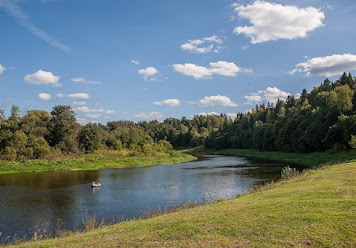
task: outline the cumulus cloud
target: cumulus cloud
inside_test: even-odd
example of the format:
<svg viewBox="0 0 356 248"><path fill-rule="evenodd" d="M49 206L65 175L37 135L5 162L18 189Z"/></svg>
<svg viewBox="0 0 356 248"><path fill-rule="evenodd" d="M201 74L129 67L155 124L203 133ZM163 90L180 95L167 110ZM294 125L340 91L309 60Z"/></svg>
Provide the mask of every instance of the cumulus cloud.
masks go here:
<svg viewBox="0 0 356 248"><path fill-rule="evenodd" d="M24 79L25 82L37 85L41 85L42 84L47 85L60 86L63 84L58 83L60 76L55 76L51 73L53 72L42 71L44 70L38 70L38 71L32 74L26 75Z"/></svg>
<svg viewBox="0 0 356 248"><path fill-rule="evenodd" d="M252 70L250 69L245 69L238 67L235 63L231 62L223 61L220 61L216 62L211 62L209 63L210 67L208 68L203 66L199 66L194 64L189 63L181 64L174 64L173 66L175 71L181 73L185 75L192 76L196 79L212 79L213 74L214 75L231 76L236 76L238 72L252 72Z"/></svg>
<svg viewBox="0 0 356 248"><path fill-rule="evenodd" d="M233 120L237 117L237 113L227 113L226 115L232 119Z"/></svg>
<svg viewBox="0 0 356 248"><path fill-rule="evenodd" d="M188 63L183 64L174 64L173 66L175 71L178 72L179 72L185 75L192 76L196 79L211 79L212 77L212 72L207 68L203 66L199 66L194 64Z"/></svg>
<svg viewBox="0 0 356 248"><path fill-rule="evenodd" d="M188 42L181 45L181 49L185 51L188 51L194 53L207 53L213 51L217 53L221 50L221 46L218 45L222 43L222 39L218 38L217 36L213 35L213 36L200 39L190 40Z"/></svg>
<svg viewBox="0 0 356 248"><path fill-rule="evenodd" d="M91 121L87 119L81 118L76 118L77 122L81 125L85 125L89 123L97 123L95 121Z"/></svg>
<svg viewBox="0 0 356 248"><path fill-rule="evenodd" d="M22 10L17 3L19 1L7 1L3 0L1 1L0 2L0 7L4 8L7 13L12 16L18 20L20 24L30 31L33 34L43 40L49 44L62 50L66 51L70 50L70 47L55 39L32 23L30 19L26 13L22 11Z"/></svg>
<svg viewBox="0 0 356 248"><path fill-rule="evenodd" d="M168 105L172 107L175 107L180 105L180 100L176 99L165 99L167 100L159 101L154 101L153 103L156 105L162 106L163 105Z"/></svg>
<svg viewBox="0 0 356 248"><path fill-rule="evenodd" d="M51 95L47 93L40 93L38 96L39 99L42 100L46 101L51 99Z"/></svg>
<svg viewBox="0 0 356 248"><path fill-rule="evenodd" d="M86 102L84 101L76 102L78 101L73 101L73 103L71 104L76 105L82 105L80 106L86 105Z"/></svg>
<svg viewBox="0 0 356 248"><path fill-rule="evenodd" d="M201 112L195 115L192 115L189 117L194 118L194 116L198 116L203 115L201 116L215 115L220 115L216 112L211 112L207 113L205 112Z"/></svg>
<svg viewBox="0 0 356 248"><path fill-rule="evenodd" d="M254 92L249 95L250 96L245 96L246 101L245 104L252 105L257 104L265 100L271 103L276 103L279 98L279 100L283 100L285 101L290 94L291 93L286 92L281 90L276 87L267 87L264 91L261 90L256 93Z"/></svg>
<svg viewBox="0 0 356 248"><path fill-rule="evenodd" d="M245 103L246 104L251 105L261 102L263 98L262 97L259 93L257 93L253 92L252 94L251 92L251 95L243 97L247 100Z"/></svg>
<svg viewBox="0 0 356 248"><path fill-rule="evenodd" d="M198 102L201 104L205 106L217 105L233 107L237 107L239 105L233 102L232 102L230 98L226 96L217 95L215 96L206 96Z"/></svg>
<svg viewBox="0 0 356 248"><path fill-rule="evenodd" d="M255 44L265 42L272 40L285 39L290 39L303 38L307 36L307 33L312 31L319 27L323 26L323 21L325 17L324 13L319 9L313 7L299 8L296 6L276 4L258 0L253 3L246 6L240 5L235 5L235 10L240 18L244 18L249 20L252 26L239 26L234 29L234 34L244 34L251 39L251 43Z"/></svg>
<svg viewBox="0 0 356 248"><path fill-rule="evenodd" d="M154 67L146 67L145 69L141 69L137 72L141 75L143 75L145 80L149 80L153 81L156 80L154 76L158 73L158 70Z"/></svg>
<svg viewBox="0 0 356 248"><path fill-rule="evenodd" d="M312 58L305 62L297 64L295 69L289 72L293 74L297 72L303 72L308 77L318 75L324 76L328 77L341 74L348 71L356 70L356 55L350 54L337 54L329 56Z"/></svg>
<svg viewBox="0 0 356 248"><path fill-rule="evenodd" d="M275 87L267 87L266 90L263 91L263 98L269 102L272 103L276 103L278 99L283 100L285 101L290 94Z"/></svg>
<svg viewBox="0 0 356 248"><path fill-rule="evenodd" d="M56 94L56 98L57 97L61 98L65 96L65 95L61 93L57 93L59 94Z"/></svg>
<svg viewBox="0 0 356 248"><path fill-rule="evenodd" d="M73 98L88 99L90 97L87 93L72 93L74 94L69 94L68 96L69 98Z"/></svg>
<svg viewBox="0 0 356 248"><path fill-rule="evenodd" d="M87 114L84 116L95 119L102 117L102 114Z"/></svg>
<svg viewBox="0 0 356 248"><path fill-rule="evenodd" d="M140 64L140 61L135 60L131 60L132 63L138 65Z"/></svg>
<svg viewBox="0 0 356 248"><path fill-rule="evenodd" d="M152 112L150 113L140 113L135 115L134 117L146 119L150 119L152 120L156 119L163 118L163 114L159 112Z"/></svg>
<svg viewBox="0 0 356 248"><path fill-rule="evenodd" d="M219 62L211 62L210 64L211 68L210 69L213 74L227 76L236 76L237 74L241 69L231 62L221 61L217 61Z"/></svg>
<svg viewBox="0 0 356 248"><path fill-rule="evenodd" d="M5 67L0 64L0 74L1 74L7 69Z"/></svg>
<svg viewBox="0 0 356 248"><path fill-rule="evenodd" d="M100 113L111 114L116 112L112 110L98 109L91 109L86 106L81 106L83 107L79 107L72 109L77 112L88 113Z"/></svg>
<svg viewBox="0 0 356 248"><path fill-rule="evenodd" d="M97 81L88 80L81 77L77 77L79 78L72 78L71 80L74 82L78 82L92 84L100 84L98 85L102 84L101 82Z"/></svg>

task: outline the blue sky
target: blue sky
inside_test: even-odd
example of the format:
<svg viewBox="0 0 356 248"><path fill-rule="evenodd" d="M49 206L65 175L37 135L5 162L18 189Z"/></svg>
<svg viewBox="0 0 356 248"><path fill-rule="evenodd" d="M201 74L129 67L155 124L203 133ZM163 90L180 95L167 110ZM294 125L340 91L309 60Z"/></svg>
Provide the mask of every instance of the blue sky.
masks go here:
<svg viewBox="0 0 356 248"><path fill-rule="evenodd" d="M108 1L90 0L0 0L0 104L8 113L12 105L18 105L24 113L28 110L39 109L50 111L57 104L71 105L75 111L79 123L99 122L104 124L108 121L123 120L141 121L155 119L161 120L171 117L180 118L185 115L188 119L198 114L226 113L232 117L239 112L246 112L258 104L284 99L290 94L297 96L305 87L309 91L327 78L336 80L344 70L356 75L356 31L353 26L356 22L356 2L352 0L248 1L214 0L157 0L153 1L135 0Z"/></svg>

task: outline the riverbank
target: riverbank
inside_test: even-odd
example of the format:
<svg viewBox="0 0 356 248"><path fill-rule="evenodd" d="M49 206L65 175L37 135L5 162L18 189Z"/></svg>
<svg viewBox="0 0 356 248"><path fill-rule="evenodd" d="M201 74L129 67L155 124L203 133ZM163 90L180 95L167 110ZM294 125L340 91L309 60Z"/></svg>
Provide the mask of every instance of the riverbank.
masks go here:
<svg viewBox="0 0 356 248"><path fill-rule="evenodd" d="M203 154L225 155L246 157L248 158L265 160L282 162L288 164L288 163L301 166L305 168L316 168L322 165L334 164L339 163L351 161L356 159L356 150L351 150L343 151L335 153L327 152L300 153L271 152L260 151L251 149L231 149L217 150L201 148L190 150L190 153Z"/></svg>
<svg viewBox="0 0 356 248"><path fill-rule="evenodd" d="M97 170L107 168L127 168L147 166L161 164L167 164L187 162L196 160L197 158L191 155L179 152L173 151L169 153L162 152L158 152L152 155L146 155L123 150L121 151L114 151L107 150L103 151L97 151L93 153L84 155L78 155L70 157L66 156L61 156L55 159L41 159L17 161L0 161L0 174L24 172L35 172L53 170Z"/></svg>
<svg viewBox="0 0 356 248"><path fill-rule="evenodd" d="M116 247L120 246L137 247L146 247L150 246L161 247L214 247L218 246L247 247L356 247L356 234L355 230L356 222L356 162L352 162L322 167L318 169L307 171L301 175L286 181L268 184L236 198L190 209L186 209L173 213L145 220L126 222L83 233L71 234L67 237L42 241L32 241L20 245L20 247Z"/></svg>

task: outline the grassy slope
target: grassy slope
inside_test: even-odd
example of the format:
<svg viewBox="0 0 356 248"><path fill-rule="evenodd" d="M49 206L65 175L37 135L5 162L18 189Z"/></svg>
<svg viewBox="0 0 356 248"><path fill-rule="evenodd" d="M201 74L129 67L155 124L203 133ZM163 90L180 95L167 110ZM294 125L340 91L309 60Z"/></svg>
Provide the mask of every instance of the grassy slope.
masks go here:
<svg viewBox="0 0 356 248"><path fill-rule="evenodd" d="M0 161L0 174L8 173L53 170L64 170L68 169L77 170L96 170L106 168L119 168L136 167L160 164L168 164L192 161L197 158L183 153L175 153L175 156L172 156L168 153L158 153L154 156L122 156L122 153L118 154L113 151L104 151L106 152L90 154L76 158L61 158L49 160L42 159L22 161Z"/></svg>
<svg viewBox="0 0 356 248"><path fill-rule="evenodd" d="M213 204L179 211L174 213L146 220L127 222L85 233L75 234L65 238L25 243L22 247L114 247L121 246L138 247L143 246L174 247L184 247L188 246L205 247L225 246L276 247L356 247L356 162L329 166L306 172L302 175L287 181L267 185L251 193L244 194L234 199Z"/></svg>
<svg viewBox="0 0 356 248"><path fill-rule="evenodd" d="M190 152L195 153L217 154L224 155L239 156L257 159L271 160L276 161L288 163L301 165L308 168L315 168L321 165L329 164L333 164L343 162L347 162L356 159L356 150L351 150L343 151L335 153L325 152L301 153L270 152L267 152L250 149L226 149L222 150L202 149L197 149Z"/></svg>

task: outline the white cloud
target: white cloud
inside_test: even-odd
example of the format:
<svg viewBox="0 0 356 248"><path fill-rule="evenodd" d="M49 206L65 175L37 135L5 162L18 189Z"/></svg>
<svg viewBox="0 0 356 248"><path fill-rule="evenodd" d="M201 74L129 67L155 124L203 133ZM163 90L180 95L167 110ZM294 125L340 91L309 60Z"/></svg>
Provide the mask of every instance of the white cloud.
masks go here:
<svg viewBox="0 0 356 248"><path fill-rule="evenodd" d="M140 64L140 61L135 60L131 60L132 63L138 65Z"/></svg>
<svg viewBox="0 0 356 248"><path fill-rule="evenodd" d="M42 71L44 70L39 70L35 73L31 74L25 76L24 81L28 83L31 83L37 85L44 84L46 85L61 86L60 82L59 84L58 82L60 78L60 76L55 76L51 73L53 72Z"/></svg>
<svg viewBox="0 0 356 248"><path fill-rule="evenodd" d="M262 101L262 99L263 99L261 95L258 94L260 93L256 93L255 92L251 93L251 95L243 97L248 101L246 102L244 103L250 105L256 104Z"/></svg>
<svg viewBox="0 0 356 248"><path fill-rule="evenodd" d="M235 5L235 10L240 18L247 18L253 26L239 26L234 29L234 34L244 34L251 39L251 43L255 44L272 40L301 38L306 37L307 33L312 31L319 27L323 26L322 22L325 17L324 13L319 9L313 7L299 8L296 6L276 4L258 0L251 4L246 6L239 5Z"/></svg>
<svg viewBox="0 0 356 248"><path fill-rule="evenodd" d="M283 100L285 101L290 94L275 87L267 87L265 90L251 93L251 95L247 96L245 96L245 99L248 101L244 103L250 105L252 105L257 104L265 100L271 103L276 103L279 98L279 100Z"/></svg>
<svg viewBox="0 0 356 248"><path fill-rule="evenodd" d="M237 117L237 113L227 113L226 115L232 119L233 120Z"/></svg>
<svg viewBox="0 0 356 248"><path fill-rule="evenodd" d="M180 100L176 99L167 99L162 101L160 102L161 101L156 101L152 102L156 105L160 105L158 106L164 105L168 105L172 107L175 107L180 105Z"/></svg>
<svg viewBox="0 0 356 248"><path fill-rule="evenodd" d="M175 71L179 72L185 75L192 76L196 79L212 79L213 74L217 75L228 76L236 76L238 71L239 72L252 72L252 70L250 69L245 69L238 67L235 63L231 62L223 61L219 61L215 62L211 62L209 63L210 67L208 68L203 66L199 66L194 64L189 63L181 64L174 64L173 66Z"/></svg>
<svg viewBox="0 0 356 248"><path fill-rule="evenodd" d="M211 79L212 77L212 73L208 68L189 63L185 63L184 65L182 64L174 64L173 66L175 71L179 72L185 75L192 76L196 79Z"/></svg>
<svg viewBox="0 0 356 248"><path fill-rule="evenodd" d="M198 102L193 101L189 100L187 101L186 102L186 103L191 105L196 104L198 104Z"/></svg>
<svg viewBox="0 0 356 248"><path fill-rule="evenodd" d="M239 105L233 102L232 102L230 98L226 96L216 95L218 96L206 96L198 102L201 102L199 103L206 106L211 105L217 105L233 107L237 107Z"/></svg>
<svg viewBox="0 0 356 248"><path fill-rule="evenodd" d="M0 74L1 74L7 69L5 67L0 64Z"/></svg>
<svg viewBox="0 0 356 248"><path fill-rule="evenodd" d="M81 125L85 125L89 123L98 123L95 121L82 118L76 118L77 122Z"/></svg>
<svg viewBox="0 0 356 248"><path fill-rule="evenodd" d="M29 17L22 11L20 7L16 4L19 1L6 1L2 0L4 1L0 1L0 7L3 7L8 14L14 17L19 21L21 25L28 29L31 33L40 38L49 44L62 50L66 51L70 50L70 47L66 45L55 39L32 23Z"/></svg>
<svg viewBox="0 0 356 248"><path fill-rule="evenodd" d="M290 94L275 87L267 87L263 92L264 95L263 96L264 99L271 103L276 103L279 98L279 100L283 100L285 101Z"/></svg>
<svg viewBox="0 0 356 248"><path fill-rule="evenodd" d="M143 75L145 80L152 80L150 81L157 80L153 77L158 73L158 70L156 68L152 67L148 67L144 69L141 69L137 72L141 75Z"/></svg>
<svg viewBox="0 0 356 248"><path fill-rule="evenodd" d="M96 119L102 117L102 115L100 114L86 114L85 116L87 117Z"/></svg>
<svg viewBox="0 0 356 248"><path fill-rule="evenodd" d="M205 112L201 112L196 115L198 116L203 115L201 116L214 115L220 115L216 112L211 112L207 113Z"/></svg>
<svg viewBox="0 0 356 248"><path fill-rule="evenodd" d="M163 118L163 114L159 112L152 112L147 114L145 113L140 113L135 115L134 117L146 119L150 119L152 120L156 119Z"/></svg>
<svg viewBox="0 0 356 248"><path fill-rule="evenodd" d="M68 96L69 98L73 98L88 99L90 97L87 93L72 93L74 94L69 94Z"/></svg>
<svg viewBox="0 0 356 248"><path fill-rule="evenodd" d="M84 101L76 102L78 101L73 101L73 103L71 104L76 105L82 105L80 106L86 105L86 102Z"/></svg>
<svg viewBox="0 0 356 248"><path fill-rule="evenodd" d="M221 50L221 46L216 46L216 44L220 44L222 43L222 39L218 38L217 36L213 35L213 36L200 39L190 40L188 42L181 45L181 49L187 51L194 53L207 53L213 51L217 53Z"/></svg>
<svg viewBox="0 0 356 248"><path fill-rule="evenodd" d="M98 85L102 84L101 82L97 81L88 80L81 77L77 77L79 78L72 78L71 80L74 82L79 82L91 84L98 84Z"/></svg>
<svg viewBox="0 0 356 248"><path fill-rule="evenodd" d="M214 74L226 76L236 76L237 72L239 72L241 69L231 62L221 61L217 61L219 62L211 62L210 64L212 73Z"/></svg>
<svg viewBox="0 0 356 248"><path fill-rule="evenodd" d="M72 109L77 112L88 113L100 113L111 114L116 112L112 110L98 109L91 109L86 106L81 106L83 107L79 107Z"/></svg>
<svg viewBox="0 0 356 248"><path fill-rule="evenodd" d="M304 72L307 77L318 75L324 76L328 77L341 74L348 71L356 70L356 55L350 54L336 54L329 56L321 57L317 57L310 59L306 62L297 64L294 70L290 71L290 74L294 74L296 72Z"/></svg>
<svg viewBox="0 0 356 248"><path fill-rule="evenodd" d="M56 98L57 97L61 98L65 96L65 95L61 93L57 93L59 94L56 94Z"/></svg>
<svg viewBox="0 0 356 248"><path fill-rule="evenodd" d="M51 95L47 93L40 93L38 96L39 99L46 101L51 99Z"/></svg>

